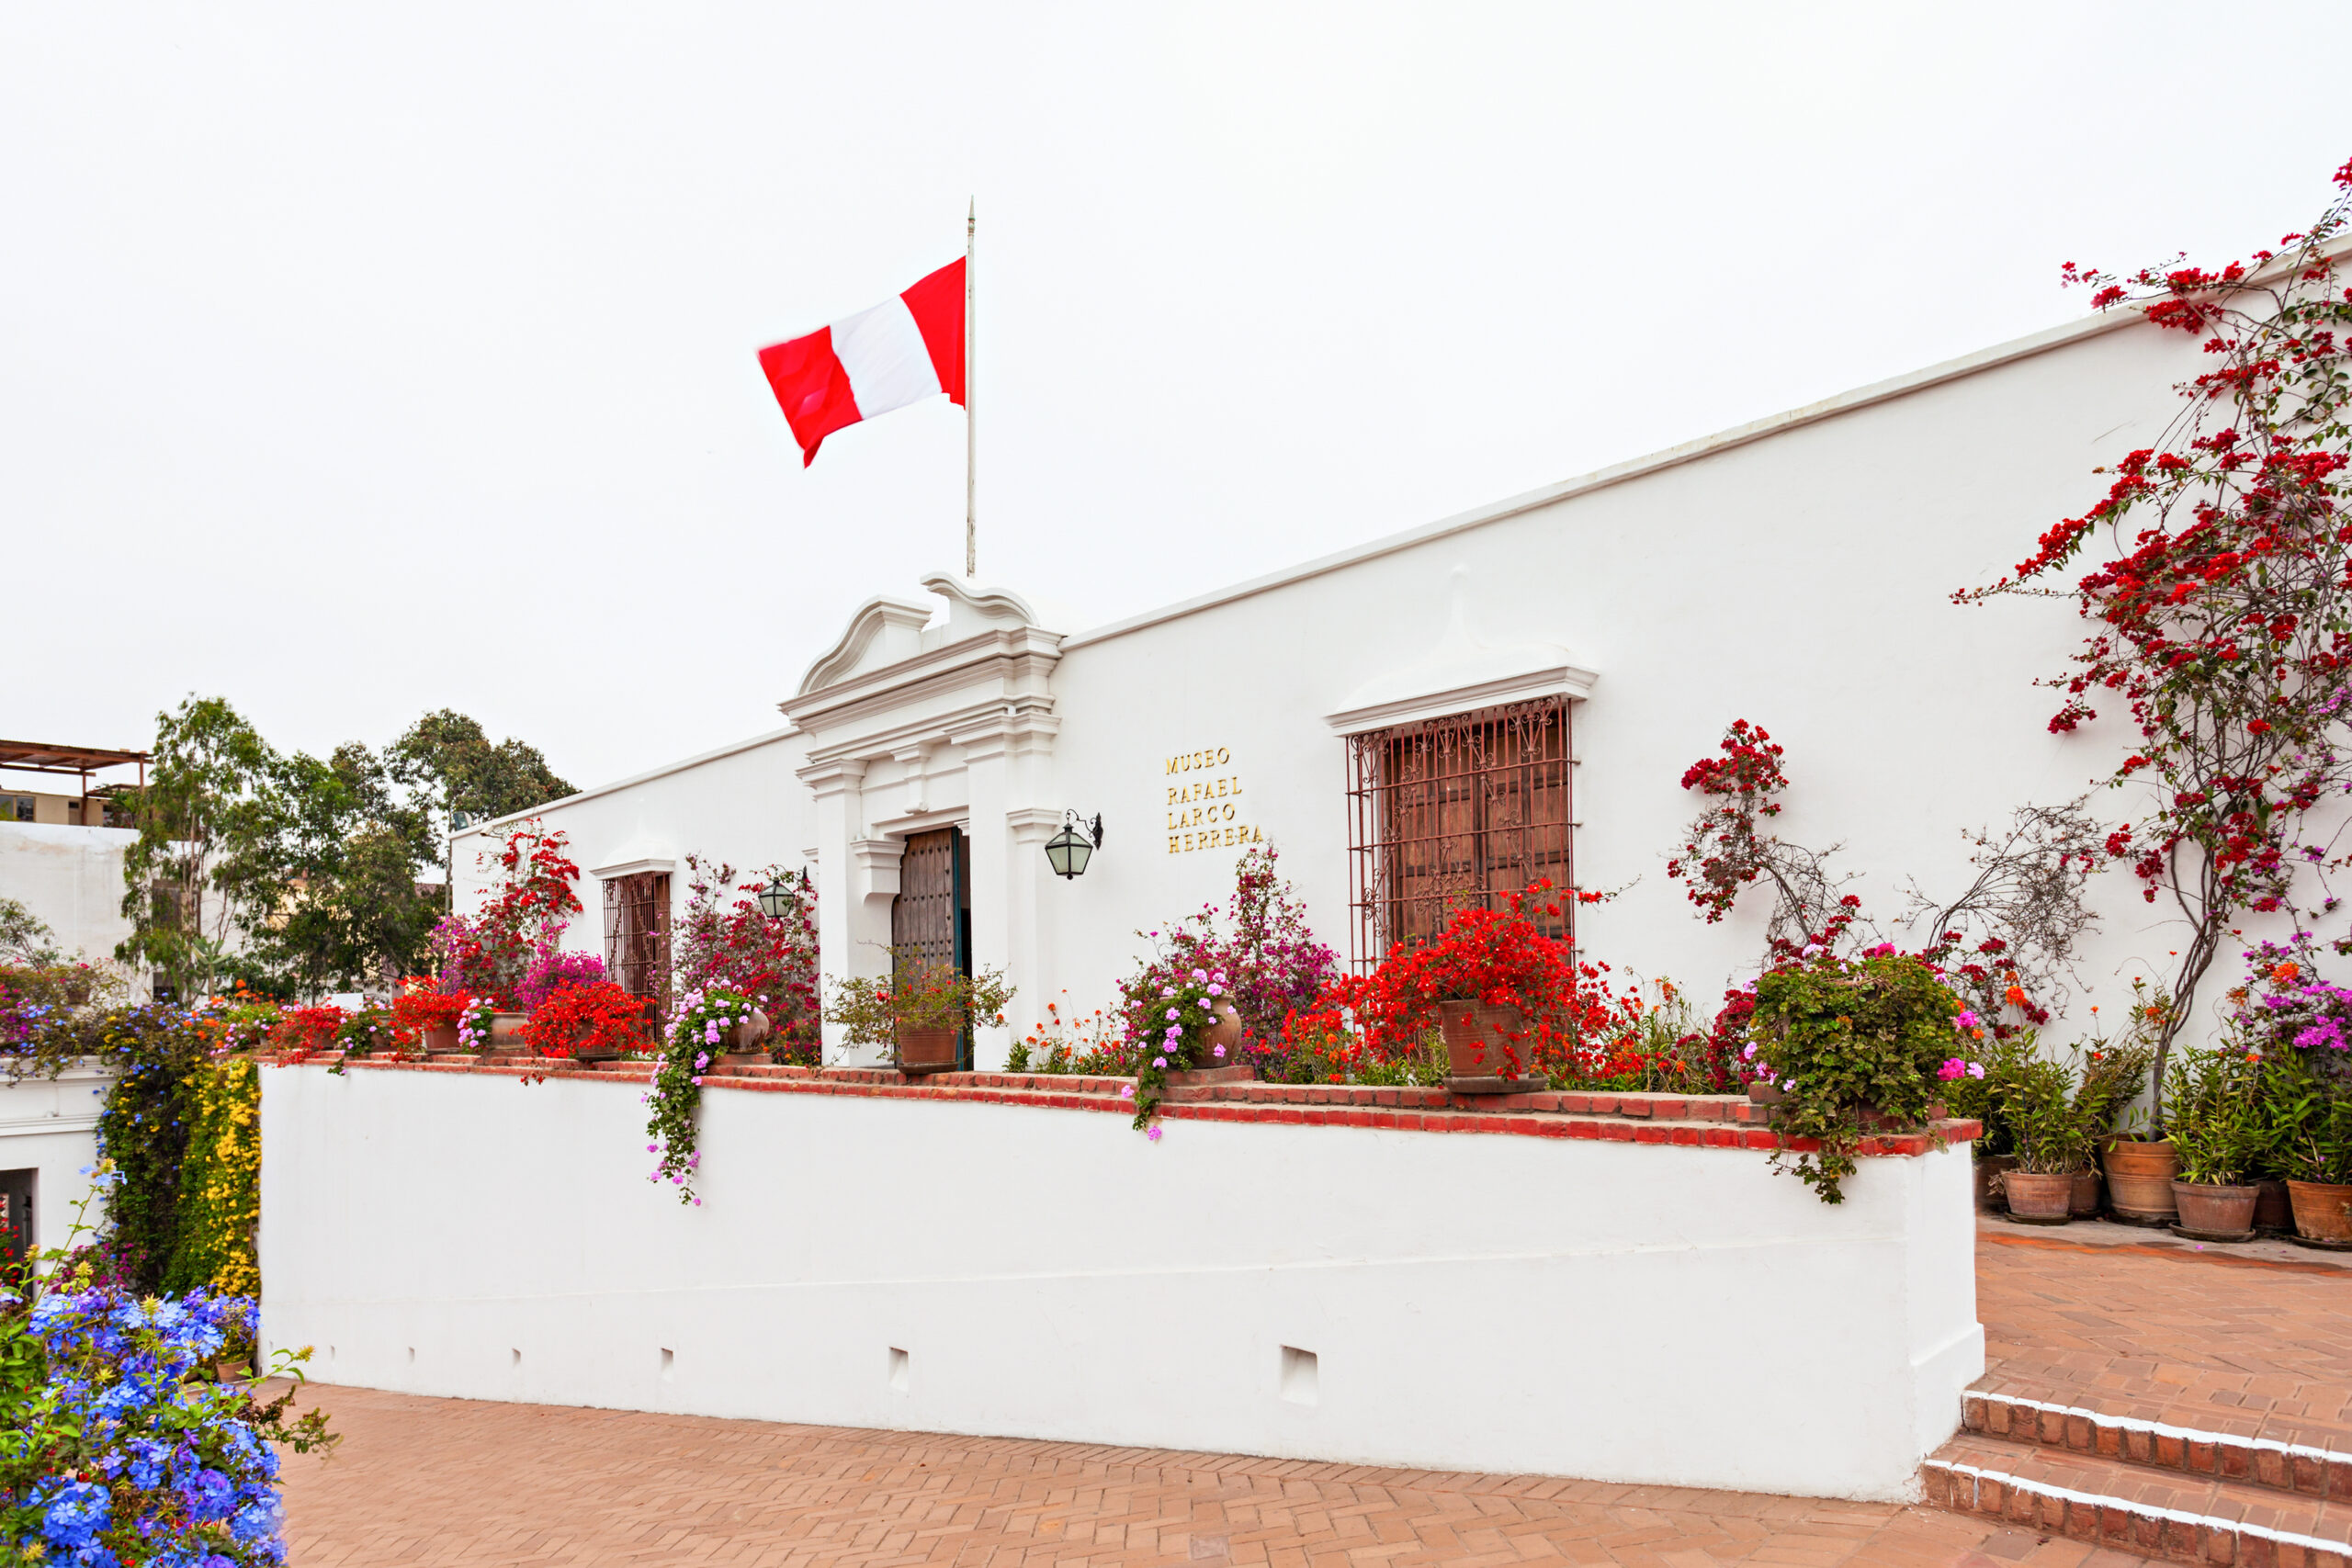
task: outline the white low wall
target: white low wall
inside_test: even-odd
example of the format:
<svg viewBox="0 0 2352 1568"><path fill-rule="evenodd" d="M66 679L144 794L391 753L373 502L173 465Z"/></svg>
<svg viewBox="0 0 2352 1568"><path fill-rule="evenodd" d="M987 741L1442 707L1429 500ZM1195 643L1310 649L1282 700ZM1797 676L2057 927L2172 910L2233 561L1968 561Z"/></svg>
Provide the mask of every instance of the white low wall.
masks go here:
<svg viewBox="0 0 2352 1568"><path fill-rule="evenodd" d="M1182 1121L1153 1145L1114 1115L989 1104L713 1089L704 1099L702 1207L650 1184L639 1086L366 1068L335 1078L316 1066L263 1069L263 1337L269 1347L315 1345L318 1380L432 1394L1877 1499L1908 1495L1918 1460L1957 1425L1961 1389L1981 1372L1967 1149L1865 1162L1842 1207L1829 1208L1757 1152L1472 1134Z"/></svg>

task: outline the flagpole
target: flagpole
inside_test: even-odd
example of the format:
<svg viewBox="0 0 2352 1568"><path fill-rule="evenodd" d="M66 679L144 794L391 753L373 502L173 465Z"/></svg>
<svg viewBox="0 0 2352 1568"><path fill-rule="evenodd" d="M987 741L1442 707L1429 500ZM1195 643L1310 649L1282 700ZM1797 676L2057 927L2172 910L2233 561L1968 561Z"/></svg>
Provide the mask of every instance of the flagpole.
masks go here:
<svg viewBox="0 0 2352 1568"><path fill-rule="evenodd" d="M967 230L965 313L964 375L967 429L966 563L967 579L976 578L976 391L975 321L973 278L973 259L976 247L976 197L967 210Z"/></svg>

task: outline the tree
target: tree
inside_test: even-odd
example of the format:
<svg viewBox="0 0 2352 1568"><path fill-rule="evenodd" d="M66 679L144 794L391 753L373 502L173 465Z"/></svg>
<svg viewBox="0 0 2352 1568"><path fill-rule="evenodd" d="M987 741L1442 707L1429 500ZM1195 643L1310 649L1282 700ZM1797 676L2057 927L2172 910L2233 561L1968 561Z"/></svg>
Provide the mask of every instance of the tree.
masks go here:
<svg viewBox="0 0 2352 1568"><path fill-rule="evenodd" d="M258 921L276 910L277 891L266 882L263 852L279 807L271 791L277 759L263 739L223 698L188 696L175 712L161 713L147 784L132 795L131 822L139 836L125 851L122 911L135 929L114 951L122 961L145 964L187 996L210 988L235 968L237 951Z"/></svg>
<svg viewBox="0 0 2352 1568"><path fill-rule="evenodd" d="M2341 505L2352 448L2352 292L2340 288L2328 251L2352 214L2352 162L2336 172L2337 196L2309 231L2214 272L2173 262L2121 279L2067 263L2065 281L2093 287L2096 309L2137 308L2154 326L2197 335L2214 367L2177 386L2183 404L2154 446L2132 451L2114 466L2108 495L2082 515L2054 524L2008 578L1954 596L1962 604L2009 593L2070 599L2093 627L2068 671L2041 682L2065 694L2047 728L2061 734L2096 719L2099 693L2120 698L2139 733L2135 751L2103 782L2147 794L2144 814L2108 836L2105 853L2132 866L2147 901L2168 898L2186 927L2156 1049L2154 1120L2161 1127L2166 1061L2203 976L2244 913L2288 912L2301 929L2297 868L2330 865L2330 847L2307 836L2310 807L2352 785L2352 572ZM2045 585L2102 534L2114 551L2066 588Z"/></svg>
<svg viewBox="0 0 2352 1568"><path fill-rule="evenodd" d="M0 896L0 964L40 968L59 963L62 955L55 945L53 930L15 899Z"/></svg>
<svg viewBox="0 0 2352 1568"><path fill-rule="evenodd" d="M256 888L268 887L276 913L254 933L254 953L278 985L309 995L394 980L421 967L426 938L437 915L437 898L419 889L419 872L435 859L428 817L396 790L387 764L361 743L345 742L323 761L300 753L277 761L273 770L277 810L253 859Z"/></svg>
<svg viewBox="0 0 2352 1568"><path fill-rule="evenodd" d="M447 708L424 715L388 749L387 759L393 777L410 788L418 808L429 813L428 829L437 836L448 831L452 813L478 822L522 812L576 792L572 785L553 773L538 750L513 737L492 745L479 722Z"/></svg>

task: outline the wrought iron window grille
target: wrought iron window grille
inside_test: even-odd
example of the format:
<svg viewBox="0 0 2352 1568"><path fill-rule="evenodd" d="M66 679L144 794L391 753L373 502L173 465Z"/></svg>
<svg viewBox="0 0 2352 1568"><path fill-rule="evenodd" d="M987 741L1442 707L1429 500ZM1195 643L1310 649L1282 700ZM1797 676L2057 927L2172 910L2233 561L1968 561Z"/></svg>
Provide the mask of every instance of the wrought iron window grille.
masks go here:
<svg viewBox="0 0 2352 1568"><path fill-rule="evenodd" d="M1349 862L1351 961L1358 970L1369 968L1397 944L1411 946L1434 939L1457 908L1502 908L1504 897L1543 878L1561 889L1574 889L1572 698L1563 696L1504 705L1351 737L1348 743ZM1574 899L1566 897L1558 915L1540 919L1549 933L1574 944Z"/></svg>

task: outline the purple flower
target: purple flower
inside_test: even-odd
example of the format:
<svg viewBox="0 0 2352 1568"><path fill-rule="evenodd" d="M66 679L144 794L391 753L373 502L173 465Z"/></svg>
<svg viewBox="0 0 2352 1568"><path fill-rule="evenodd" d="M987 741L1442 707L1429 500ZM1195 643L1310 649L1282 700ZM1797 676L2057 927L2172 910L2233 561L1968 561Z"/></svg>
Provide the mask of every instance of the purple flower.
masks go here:
<svg viewBox="0 0 2352 1568"><path fill-rule="evenodd" d="M1162 1128L1156 1122L1148 1129L1147 1135L1149 1140L1155 1143L1160 1140L1162 1134Z"/></svg>
<svg viewBox="0 0 2352 1568"><path fill-rule="evenodd" d="M1167 1059L1163 1056L1154 1057L1153 1065L1156 1069L1165 1069L1167 1066Z"/></svg>

